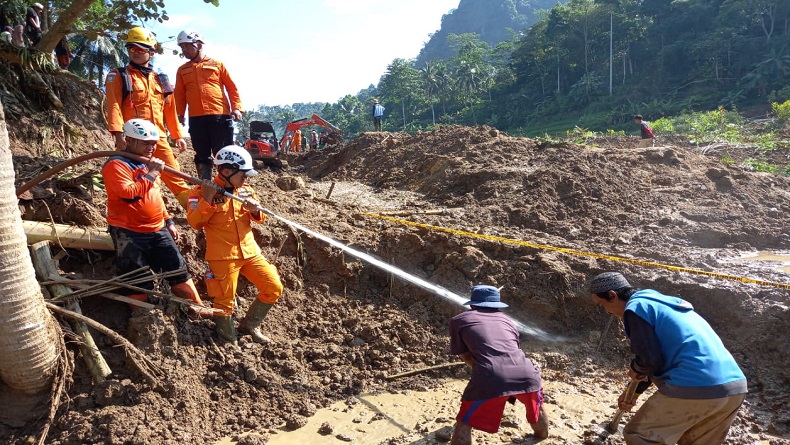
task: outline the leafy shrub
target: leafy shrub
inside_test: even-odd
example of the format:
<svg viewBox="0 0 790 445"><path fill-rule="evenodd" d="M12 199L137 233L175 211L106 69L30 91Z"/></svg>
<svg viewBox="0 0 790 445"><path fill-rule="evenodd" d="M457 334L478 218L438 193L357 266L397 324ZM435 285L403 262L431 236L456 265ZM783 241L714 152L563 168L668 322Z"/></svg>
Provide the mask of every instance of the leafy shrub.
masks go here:
<svg viewBox="0 0 790 445"><path fill-rule="evenodd" d="M778 118L779 123L783 125L790 122L790 99L782 103L774 102L770 105L772 105L772 110L773 114Z"/></svg>

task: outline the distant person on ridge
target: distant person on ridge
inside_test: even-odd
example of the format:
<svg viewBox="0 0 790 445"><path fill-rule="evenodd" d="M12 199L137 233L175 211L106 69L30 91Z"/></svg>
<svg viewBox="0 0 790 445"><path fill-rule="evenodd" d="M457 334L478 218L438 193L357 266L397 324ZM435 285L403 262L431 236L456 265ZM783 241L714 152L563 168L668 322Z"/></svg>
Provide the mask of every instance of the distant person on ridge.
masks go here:
<svg viewBox="0 0 790 445"><path fill-rule="evenodd" d="M126 145L123 129L124 122L133 118L141 118L154 123L158 127L160 139L154 155L176 171L181 169L167 138L166 129L181 152L187 148L183 129L177 119L175 104L172 95L172 87L164 74L158 74L150 67L157 43L151 30L140 27L129 29L125 44L128 51L129 66L111 70L107 75L105 83L106 97L106 116L108 129L115 139L115 150L124 150ZM190 187L185 180L164 170L160 177L172 192L182 207L186 208Z"/></svg>
<svg viewBox="0 0 790 445"><path fill-rule="evenodd" d="M40 3L34 3L28 8L26 17L25 30L26 35L31 42L31 46L35 46L42 38L42 34L40 14L44 11L44 6Z"/></svg>
<svg viewBox="0 0 790 445"><path fill-rule="evenodd" d="M472 428L495 434L499 429L506 402L515 403L516 399L526 406L526 419L532 428L536 437L542 439L548 437L549 422L543 404L542 382L540 373L520 348L518 330L514 323L499 310L509 306L501 302L499 289L486 285L475 285L471 291L471 300L465 303L472 309L461 313L450 319L450 353L459 356L472 369L470 380L464 391L460 408L451 440L451 445L472 445Z"/></svg>
<svg viewBox="0 0 790 445"><path fill-rule="evenodd" d="M638 146L638 148L652 147L654 144L654 133L648 122L643 119L642 115L638 114L633 117L634 122L640 126L641 140Z"/></svg>
<svg viewBox="0 0 790 445"><path fill-rule="evenodd" d="M382 127L381 125L383 116L385 109L379 102L377 99L373 99L373 105L372 114L374 127L374 131L379 132L381 131Z"/></svg>
<svg viewBox="0 0 790 445"><path fill-rule="evenodd" d="M72 55L72 54L67 36L63 36L61 40L58 43L54 50L59 67L64 70L68 69Z"/></svg>
<svg viewBox="0 0 790 445"><path fill-rule="evenodd" d="M2 32L0 32L0 40L9 44L12 44L12 41L13 27L9 26L5 26Z"/></svg>
<svg viewBox="0 0 790 445"><path fill-rule="evenodd" d="M634 356L627 371L631 380L640 382L636 390L637 396L654 383L658 390L647 399L624 427L623 436L627 445L668 444L701 445L722 444L747 394L747 380L735 360L706 320L696 313L690 303L678 297L664 295L654 290L634 288L620 272L603 272L592 279L589 289L593 302L607 312L621 319ZM618 399L618 408L630 412L637 398L626 401L624 392Z"/></svg>
<svg viewBox="0 0 790 445"><path fill-rule="evenodd" d="M188 61L178 68L174 92L179 119L183 125L187 110L189 115L188 129L195 154L194 160L198 174L201 179L211 179L213 157L221 148L233 144L234 129L233 121L242 121L242 104L237 87L223 63L215 59L205 56L203 50L204 41L197 31L186 30L179 33L177 40L183 55Z"/></svg>
<svg viewBox="0 0 790 445"><path fill-rule="evenodd" d="M316 150L318 147L318 135L316 131L311 129L310 133L310 137L309 144L310 150Z"/></svg>

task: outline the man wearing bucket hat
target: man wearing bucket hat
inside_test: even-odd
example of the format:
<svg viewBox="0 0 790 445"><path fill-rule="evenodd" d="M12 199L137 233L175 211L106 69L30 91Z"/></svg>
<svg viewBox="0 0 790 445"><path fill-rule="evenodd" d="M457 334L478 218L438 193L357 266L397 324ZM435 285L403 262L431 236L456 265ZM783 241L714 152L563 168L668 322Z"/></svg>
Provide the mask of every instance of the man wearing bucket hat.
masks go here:
<svg viewBox="0 0 790 445"><path fill-rule="evenodd" d="M723 443L747 392L746 378L730 353L708 323L694 311L690 303L677 297L664 295L654 290L634 288L620 272L603 272L592 279L590 286L591 299L601 308L622 319L626 335L629 339L634 357L628 370L629 378L643 382L636 390L637 396L653 382L658 390L646 400L624 428L623 435L628 445L657 444L672 444L703 445ZM628 412L634 405L635 397L629 404L622 393L618 401L619 408Z"/></svg>
<svg viewBox="0 0 790 445"><path fill-rule="evenodd" d="M526 416L537 438L548 437L548 421L543 405L542 381L540 373L520 348L518 328L500 309L509 306L501 301L499 289L488 285L475 285L471 291L471 300L465 303L472 309L457 315L450 320L450 353L459 356L472 370L471 378L462 395L462 401L451 440L451 445L472 445L472 428L491 433L498 432L506 402L515 403L516 399L526 406Z"/></svg>

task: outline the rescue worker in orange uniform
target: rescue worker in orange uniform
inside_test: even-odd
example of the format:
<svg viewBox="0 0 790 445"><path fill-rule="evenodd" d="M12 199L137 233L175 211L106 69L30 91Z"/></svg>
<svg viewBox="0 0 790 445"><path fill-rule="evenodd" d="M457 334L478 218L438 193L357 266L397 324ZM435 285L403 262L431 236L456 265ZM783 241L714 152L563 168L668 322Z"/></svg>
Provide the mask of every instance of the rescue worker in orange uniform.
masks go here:
<svg viewBox="0 0 790 445"><path fill-rule="evenodd" d="M165 163L153 156L161 137L158 127L147 120L131 119L124 124L125 147L123 151L149 158L148 162L142 163L120 156L109 157L101 171L107 194L107 221L116 252L115 263L121 275L146 266L159 273L186 268L186 263L175 242L179 235L176 227L165 207L157 179L163 171ZM202 301L188 272L167 278L170 288L175 295L202 306ZM139 301L146 301L148 296L145 292L128 296ZM149 290L154 290L153 280L136 285Z"/></svg>
<svg viewBox="0 0 790 445"><path fill-rule="evenodd" d="M203 50L204 41L197 31L184 30L178 35L177 40L183 55L188 61L178 68L176 77L175 96L178 116L183 125L187 109L189 114L189 132L195 152L194 160L199 178L208 180L212 179L212 167L213 157L221 148L233 144L233 136L234 132L233 121L240 121L242 117L242 104L237 87L223 63L215 59L205 56Z"/></svg>
<svg viewBox="0 0 790 445"><path fill-rule="evenodd" d="M218 335L225 340L236 343L237 339L233 316L237 283L240 273L256 286L258 295L249 308L244 319L240 322L239 330L250 333L254 342L265 344L270 340L261 333L260 326L263 320L282 294L283 288L277 269L264 258L252 232L251 222L264 222L265 216L259 209L258 198L252 187L245 183L245 178L256 174L250 154L242 147L231 145L220 149L213 160L218 172L213 180L203 180L202 184L192 189L189 197L188 222L194 229L204 229L206 241L206 258L213 278L206 278L207 295L214 298L214 308L224 311L224 315L214 317ZM223 190L243 199L243 204L224 195Z"/></svg>
<svg viewBox="0 0 790 445"><path fill-rule="evenodd" d="M187 148L182 127L178 122L172 89L168 82L163 86L163 77L153 71L150 64L156 47L156 40L152 33L145 28L137 27L130 30L126 39L126 46L128 50L130 63L122 70L115 69L108 73L105 84L107 109L106 114L108 129L114 136L116 150L124 150L126 145L123 129L124 122L130 119L137 118L153 122L158 128L160 137L154 155L164 161L166 165L176 170L181 169L168 142L166 128L181 152ZM181 205L186 208L190 187L185 180L168 172L162 172L161 177ZM124 84L127 79L131 83L124 98Z"/></svg>

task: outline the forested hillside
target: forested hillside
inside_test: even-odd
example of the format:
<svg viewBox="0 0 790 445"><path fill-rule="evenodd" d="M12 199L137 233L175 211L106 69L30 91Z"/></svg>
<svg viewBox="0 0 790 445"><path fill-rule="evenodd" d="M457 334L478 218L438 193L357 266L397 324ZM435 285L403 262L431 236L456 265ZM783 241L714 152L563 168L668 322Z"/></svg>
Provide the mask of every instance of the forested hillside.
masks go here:
<svg viewBox="0 0 790 445"><path fill-rule="evenodd" d="M565 3L561 0L461 0L457 9L453 10L442 18L442 26L430 39L421 51L415 62L416 67L422 67L428 61L451 58L458 53L449 44L447 37L452 34L476 33L482 41L493 47L504 40L512 40L517 35L525 30L539 19L535 11L542 9L549 9L558 3Z"/></svg>
<svg viewBox="0 0 790 445"><path fill-rule="evenodd" d="M644 114L649 120L698 110L741 109L757 105L767 111L772 104L790 100L790 2L783 0L690 0L684 1L572 0L565 4L557 3L522 35L491 45L490 35L507 32L504 17L517 18L527 3L463 0L458 9L444 17L442 27L415 60L395 59L375 86L343 98L321 111L334 122L352 131L369 129L367 104L372 96L379 97L387 108L385 128L415 130L439 124L487 124L516 133L531 134L562 132L575 126L599 130L627 128L634 113ZM454 50L453 56L435 60L439 45L446 45ZM493 30L492 16L502 16L500 28ZM538 7L537 1L527 6Z"/></svg>

